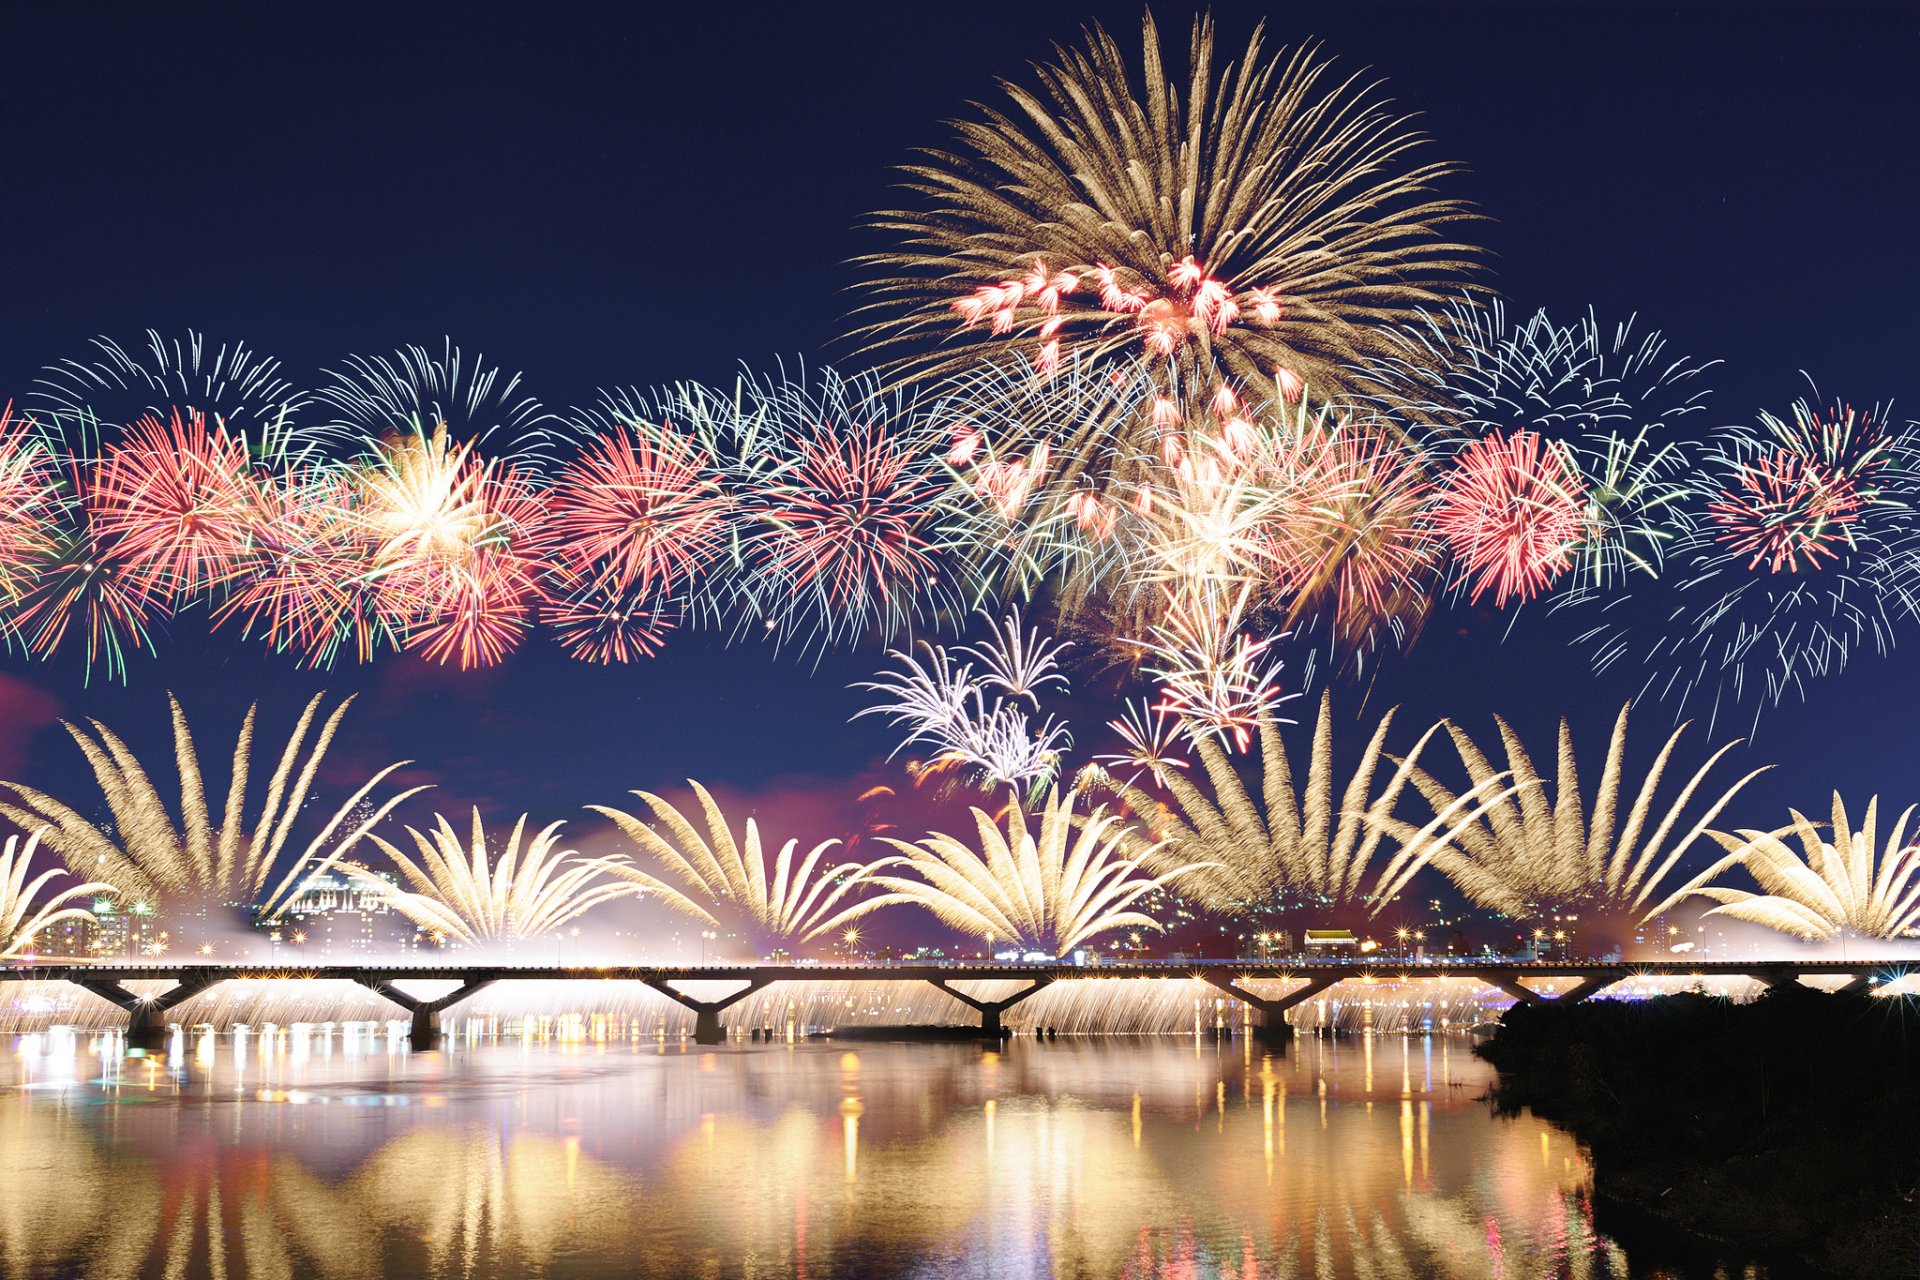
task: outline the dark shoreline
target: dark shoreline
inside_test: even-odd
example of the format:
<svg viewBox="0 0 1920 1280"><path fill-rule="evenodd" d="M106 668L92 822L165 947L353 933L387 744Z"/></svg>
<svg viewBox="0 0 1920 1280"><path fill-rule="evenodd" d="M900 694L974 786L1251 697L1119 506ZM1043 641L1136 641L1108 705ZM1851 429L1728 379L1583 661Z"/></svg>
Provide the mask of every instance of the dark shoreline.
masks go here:
<svg viewBox="0 0 1920 1280"><path fill-rule="evenodd" d="M1780 987L1745 1006L1699 994L1645 1001L1516 1006L1477 1052L1501 1072L1488 1100L1503 1112L1523 1108L1570 1130L1592 1153L1596 1200L1608 1204L1616 1220L1670 1235L1676 1231L1752 1255L1785 1276L1910 1277L1920 1273L1920 1013L1903 1000L1833 995L1795 985Z"/></svg>

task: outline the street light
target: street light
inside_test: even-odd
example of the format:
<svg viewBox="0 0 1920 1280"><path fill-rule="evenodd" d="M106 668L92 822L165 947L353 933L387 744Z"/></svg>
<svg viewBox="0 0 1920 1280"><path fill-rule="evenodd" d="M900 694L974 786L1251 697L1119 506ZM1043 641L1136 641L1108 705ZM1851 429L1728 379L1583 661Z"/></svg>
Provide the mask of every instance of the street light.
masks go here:
<svg viewBox="0 0 1920 1280"><path fill-rule="evenodd" d="M707 951L708 943L718 938L717 932L709 930L704 930L701 932L702 944L702 952L701 961L704 966L707 960Z"/></svg>

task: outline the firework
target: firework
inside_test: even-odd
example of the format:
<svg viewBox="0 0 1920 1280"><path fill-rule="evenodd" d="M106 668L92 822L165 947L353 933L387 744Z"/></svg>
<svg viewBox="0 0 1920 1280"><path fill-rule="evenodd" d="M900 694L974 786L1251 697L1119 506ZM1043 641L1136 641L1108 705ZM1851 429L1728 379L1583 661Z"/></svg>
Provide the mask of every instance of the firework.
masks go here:
<svg viewBox="0 0 1920 1280"><path fill-rule="evenodd" d="M669 427L637 430L624 421L596 439L557 475L541 543L573 579L608 580L623 589L642 587L664 593L684 587L702 573L726 550L728 502L711 456L694 440Z"/></svg>
<svg viewBox="0 0 1920 1280"><path fill-rule="evenodd" d="M1739 743L1730 741L1711 754L1661 810L1655 796L1686 725L1671 733L1621 816L1628 707L1616 719L1590 816L1584 809L1570 728L1561 720L1555 782L1549 790L1521 741L1504 720L1495 717L1513 786L1511 792L1487 805L1485 813L1447 818L1444 828L1417 839L1409 824L1390 819L1385 828L1423 851L1470 899L1517 917L1538 903L1580 904L1598 912L1617 912L1645 922L1685 898L1693 884L1657 897L1667 876L1737 794L1768 767L1758 768L1716 792L1702 814L1674 838L1690 802L1717 763ZM1477 744L1450 722L1446 728L1475 787L1499 776ZM1438 813L1455 808L1460 798L1424 770L1415 770L1413 782Z"/></svg>
<svg viewBox="0 0 1920 1280"><path fill-rule="evenodd" d="M1809 681L1836 672L1860 649L1889 650L1901 624L1920 611L1920 588L1911 569L1920 531L1915 512L1920 441L1911 428L1895 428L1883 411L1861 412L1842 406L1823 409L1804 399L1793 406L1791 421L1763 413L1758 427L1724 431L1703 460L1698 483L1707 511L1679 538L1661 582L1636 581L1630 589L1596 602L1598 617L1581 635L1598 669L1637 659L1650 669L1644 691L1674 704L1677 714L1705 703L1711 721L1749 705L1752 721Z"/></svg>
<svg viewBox="0 0 1920 1280"><path fill-rule="evenodd" d="M16 416L10 401L0 409L0 604L16 602L31 586L37 567L53 554L58 544L58 525L66 506L59 488L59 469L49 443L31 417Z"/></svg>
<svg viewBox="0 0 1920 1280"><path fill-rule="evenodd" d="M1473 441L1456 454L1433 507L1432 524L1459 566L1458 584L1474 602L1491 589L1496 607L1542 594L1572 564L1572 550L1591 536L1584 518L1585 486L1567 457L1535 433L1523 431L1506 438L1497 433Z"/></svg>
<svg viewBox="0 0 1920 1280"><path fill-rule="evenodd" d="M465 845L445 815L436 814L429 832L406 828L418 851L418 862L378 835L369 836L391 859L412 891L398 889L380 875L350 864L342 868L378 892L398 911L425 931L470 944L521 941L545 936L596 906L638 892L635 884L615 878L608 860L587 858L571 851L555 851L562 823L555 822L526 838L526 815L519 817L497 855L489 855L485 830L478 809L472 812L470 839Z"/></svg>
<svg viewBox="0 0 1920 1280"><path fill-rule="evenodd" d="M764 943L804 943L837 931L892 899L877 897L847 901L851 893L867 884L871 867L858 864L821 865L822 858L839 840L821 841L796 862L797 839L788 839L773 858L771 874L756 819L747 819L744 841L738 841L708 790L692 782L709 831L705 837L684 814L658 795L635 790L665 833L643 818L604 806L589 806L610 819L680 887L624 863L613 865L612 872L677 909L713 924L745 925Z"/></svg>
<svg viewBox="0 0 1920 1280"><path fill-rule="evenodd" d="M1822 840L1815 823L1792 809L1790 826L1784 831L1741 830L1736 836L1716 831L1710 833L1729 853L1703 880L1735 864L1746 868L1762 888L1762 893L1701 883L1691 891L1720 903L1707 913L1749 921L1812 941L1830 941L1845 934L1874 939L1906 938L1920 922L1920 849L1905 838L1914 807L1902 812L1882 848L1876 841L1877 798L1869 801L1861 827L1854 829L1838 792L1831 803L1831 840ZM1798 854L1779 837L1790 832L1802 847Z"/></svg>
<svg viewBox="0 0 1920 1280"><path fill-rule="evenodd" d="M94 355L65 360L44 369L31 398L35 406L63 424L74 424L91 436L105 428L126 426L148 416L164 419L184 408L201 413L236 435L254 434L262 441L287 441L292 419L309 404L310 396L281 376L279 360L254 353L244 344L213 344L191 329L181 338L168 339L149 328L145 349L131 351L104 335L92 340Z"/></svg>
<svg viewBox="0 0 1920 1280"><path fill-rule="evenodd" d="M72 903L112 887L102 882L81 883L64 889L36 903L50 882L66 873L57 868L45 870L29 882L27 876L42 833L36 828L21 848L18 836L9 836L0 850L0 961L11 960L31 949L37 936L51 926L70 919L94 921L91 912Z"/></svg>
<svg viewBox="0 0 1920 1280"><path fill-rule="evenodd" d="M1198 779L1169 774L1161 779L1174 804L1164 806L1133 784L1094 774L1095 784L1108 788L1137 813L1150 815L1171 856L1207 863L1207 870L1188 883L1209 902L1222 906L1269 902L1289 893L1305 892L1334 907L1364 906L1374 916L1394 901L1433 854L1423 839L1403 839L1369 886L1366 879L1399 801L1437 724L1420 737L1376 795L1373 783L1395 712L1389 711L1378 723L1336 806L1334 794L1331 694L1323 694L1304 776L1298 781L1280 733L1280 721L1269 709L1254 716L1261 760L1261 799L1255 800L1221 743L1208 733L1191 737L1212 795ZM1505 782L1503 774L1480 780L1449 809L1452 817L1480 811Z"/></svg>
<svg viewBox="0 0 1920 1280"><path fill-rule="evenodd" d="M946 647L920 641L924 659L911 652L888 652L903 668L852 686L885 695L885 700L855 713L855 718L880 714L907 733L891 755L918 742L937 748L933 766L969 772L983 787L1024 786L1034 791L1051 780L1070 741L1067 726L1051 716L1037 719L1022 702L1038 710L1037 690L1048 683L1069 684L1056 659L1069 646L1044 637L1037 629L1024 633L1017 609L999 623L986 614L991 640L956 650L974 657L985 670L976 676L973 664L958 664Z"/></svg>
<svg viewBox="0 0 1920 1280"><path fill-rule="evenodd" d="M598 577L576 577L554 572L541 585L540 619L548 634L574 659L608 665L629 663L659 653L684 611L671 601L663 600L650 584L624 586L614 581Z"/></svg>
<svg viewBox="0 0 1920 1280"><path fill-rule="evenodd" d="M1512 441L1523 431L1543 436L1584 484L1583 522L1589 535L1567 549L1574 568L1568 584L1589 590L1613 587L1636 575L1658 574L1677 533L1693 516L1687 501L1694 458L1688 447L1698 429L1689 430L1709 394L1702 375L1715 363L1673 354L1659 331L1637 331L1632 319L1606 330L1592 312L1573 325L1556 324L1543 310L1516 324L1498 300L1461 299L1430 311L1402 333L1412 353L1410 368L1389 360L1379 379L1386 392L1379 402L1430 428L1443 454L1493 435ZM1435 380L1433 395L1413 406L1403 405L1395 391L1424 376Z"/></svg>
<svg viewBox="0 0 1920 1280"><path fill-rule="evenodd" d="M175 897L208 904L253 905L262 920L273 920L302 881L329 869L397 805L424 787L400 792L354 820L349 818L405 760L377 771L346 799L298 854L280 881L269 883L351 699L334 708L308 743L324 693L307 703L277 762L258 813L250 821L247 809L256 708L249 707L236 742L225 804L217 822L209 808L198 755L180 704L169 695L179 795L178 821L129 747L107 727L91 721L92 731L70 724L66 727L90 765L113 820L111 836L55 797L15 783L0 784L18 800L0 805L0 813L26 831L45 827L45 842L77 872L104 881L125 895Z"/></svg>
<svg viewBox="0 0 1920 1280"><path fill-rule="evenodd" d="M343 369L331 370L313 398L329 414L316 433L361 449L409 429L431 433L445 429L460 445L488 447L499 458L527 461L548 457L560 441L560 421L520 389L520 374L507 375L478 356L469 360L448 339L437 357L423 346L411 345L384 357L349 356Z"/></svg>
<svg viewBox="0 0 1920 1280"><path fill-rule="evenodd" d="M129 426L123 439L107 447L86 479L85 508L95 537L110 546L136 591L156 598L193 596L224 584L237 575L250 547L259 486L245 441L210 423L203 412L175 410L166 421L150 415Z"/></svg>
<svg viewBox="0 0 1920 1280"><path fill-rule="evenodd" d="M164 603L154 599L109 548L100 547L89 533L61 527L51 535L51 544L29 570L33 583L16 602L10 629L36 658L50 658L74 631L83 637L87 673L103 666L109 677L126 678L128 652L153 648L148 629L166 613Z"/></svg>
<svg viewBox="0 0 1920 1280"><path fill-rule="evenodd" d="M913 404L882 393L870 380L846 380L828 372L815 385L785 380L748 384L740 413L750 421L735 434L736 486L740 494L743 574L735 584L776 635L798 635L807 645L830 644L874 631L887 640L935 608L948 592L935 542L936 506L948 488L935 446Z"/></svg>
<svg viewBox="0 0 1920 1280"><path fill-rule="evenodd" d="M1007 805L1004 833L986 811L972 809L979 847L937 832L918 842L886 841L899 851L898 866L913 875L881 874L872 878L897 900L918 903L947 924L969 935L1064 955L1098 935L1126 928L1160 929L1159 923L1136 907L1143 897L1201 869L1195 864L1174 865L1156 873L1122 851L1131 838L1125 824L1101 807L1076 817L1077 793L1054 790L1037 811L1038 830L1030 828L1028 811L1017 802Z"/></svg>
<svg viewBox="0 0 1920 1280"><path fill-rule="evenodd" d="M921 342L929 331L952 335L959 345L911 364L941 369L1019 351L1043 373L1076 359L1143 358L1171 371L1174 380L1275 379L1297 392L1303 382L1330 396L1348 387L1353 362L1391 348L1391 330L1461 283L1475 252L1443 237L1469 214L1464 205L1433 194L1455 166L1413 159L1424 142L1354 78L1338 76L1311 46L1270 58L1257 30L1242 55L1217 76L1212 20L1194 22L1186 76L1172 84L1151 15L1144 19L1145 76L1136 80L1117 41L1094 27L1083 51L1056 50L1056 65L1037 68L1039 93L1006 84L1013 106L961 125L958 147L906 167L906 185L928 208L879 214L873 224L904 239L904 248L868 259L878 273L866 336L879 348Z"/></svg>
<svg viewBox="0 0 1920 1280"><path fill-rule="evenodd" d="M1121 751L1093 756L1094 765L1132 771L1122 785L1133 788L1143 772L1164 788L1169 784L1170 770L1189 768L1189 761L1182 757L1189 741L1178 716L1163 703L1139 697L1126 703L1122 716L1108 723L1125 745Z"/></svg>
<svg viewBox="0 0 1920 1280"><path fill-rule="evenodd" d="M1203 597L1182 599L1169 593L1166 613L1147 639L1129 642L1141 649L1143 669L1161 684L1161 706L1181 720L1191 738L1211 737L1245 751L1259 718L1274 706L1296 695L1283 695L1277 687L1282 664L1270 651L1284 635L1253 639L1243 627L1247 593L1244 587L1227 606Z"/></svg>

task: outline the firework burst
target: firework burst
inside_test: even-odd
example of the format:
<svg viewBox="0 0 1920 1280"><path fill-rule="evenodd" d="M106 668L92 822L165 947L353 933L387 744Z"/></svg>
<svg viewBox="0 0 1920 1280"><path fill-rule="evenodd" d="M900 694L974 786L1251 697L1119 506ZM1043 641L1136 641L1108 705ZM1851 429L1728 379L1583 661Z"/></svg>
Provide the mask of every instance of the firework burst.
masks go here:
<svg viewBox="0 0 1920 1280"><path fill-rule="evenodd" d="M252 435L260 441L290 442L291 424L312 398L281 375L280 361L254 353L244 344L210 344L201 333L189 330L183 338L166 338L150 328L144 349L130 350L104 335L92 340L93 353L44 368L31 398L33 405L60 422L96 436L105 428L124 427L146 417L165 419L182 408L198 412L236 435Z"/></svg>
<svg viewBox="0 0 1920 1280"><path fill-rule="evenodd" d="M1908 937L1920 922L1920 848L1905 838L1914 807L1900 814L1882 849L1876 838L1877 797L1868 804L1861 827L1854 828L1838 793L1832 800L1830 840L1822 838L1814 821L1790 809L1791 823L1785 831L1742 830L1736 835L1710 833L1729 853L1708 877L1737 864L1751 873L1763 892L1703 884L1692 891L1720 903L1707 913L1749 921L1812 941L1830 941L1845 934L1874 940ZM1780 837L1789 832L1801 844L1798 854Z"/></svg>
<svg viewBox="0 0 1920 1280"><path fill-rule="evenodd" d="M1757 768L1715 794L1700 816L1676 835L1686 809L1716 764L1739 743L1731 741L1711 754L1661 810L1655 807L1657 791L1686 725L1671 733L1626 807L1624 824L1620 821L1628 708L1623 708L1615 723L1590 816L1584 809L1570 729L1563 719L1559 732L1555 783L1548 789L1521 741L1503 719L1495 718L1509 768L1499 772L1465 733L1450 723L1447 730L1476 789L1504 775L1512 777L1512 788L1478 814L1459 814L1459 796L1422 769L1412 779L1438 814L1450 814L1440 828L1418 833L1397 818L1384 826L1426 856L1474 901L1517 917L1541 903L1581 906L1596 912L1625 914L1637 923L1654 918L1685 898L1704 876L1675 891L1662 890L1667 876L1735 796L1767 767Z"/></svg>
<svg viewBox="0 0 1920 1280"><path fill-rule="evenodd" d="M2 784L17 802L0 804L0 814L25 830L44 831L45 842L77 872L107 882L122 894L196 901L204 905L252 905L263 919L273 919L304 879L328 870L397 805L423 788L404 791L355 815L380 784L407 761L386 766L362 783L319 829L276 883L271 878L351 699L332 710L309 741L324 693L308 702L279 758L256 817L246 816L256 709L249 707L235 745L226 802L217 821L209 808L201 764L181 706L169 695L179 795L176 818L127 744L105 726L91 721L92 732L75 725L66 726L91 768L113 819L110 835L74 809L44 792L13 783Z"/></svg>
<svg viewBox="0 0 1920 1280"><path fill-rule="evenodd" d="M796 861L797 839L788 839L773 858L771 872L756 819L747 819L744 841L737 841L716 802L704 787L692 781L709 832L705 837L682 812L656 794L634 791L651 813L652 821L613 808L589 806L614 822L677 886L632 866L614 863L614 873L677 910L716 925L744 926L762 943L805 943L836 932L890 900L879 896L849 901L849 895L866 885L872 868L863 864L821 865L823 856L840 841L823 840Z"/></svg>
<svg viewBox="0 0 1920 1280"><path fill-rule="evenodd" d="M931 330L956 337L957 347L910 363L939 369L1019 351L1043 373L1076 359L1145 358L1172 371L1175 380L1280 379L1295 395L1304 382L1331 396L1349 385L1351 364L1388 348L1393 328L1459 285L1476 254L1444 236L1469 215L1464 205L1434 195L1455 166L1414 158L1424 141L1354 77L1341 77L1310 47L1270 56L1258 30L1240 57L1217 74L1212 20L1195 21L1184 75L1176 84L1163 61L1162 38L1150 15L1143 20L1144 75L1136 78L1117 40L1094 27L1083 50L1057 49L1055 64L1036 68L1039 92L1004 83L1013 104L959 125L958 145L905 167L907 188L926 201L925 210L880 213L873 225L904 240L904 248L867 259L879 274L866 335L878 348L917 343Z"/></svg>
<svg viewBox="0 0 1920 1280"><path fill-rule="evenodd" d="M1025 808L1015 801L1007 806L1004 833L987 812L973 808L978 847L938 832L916 843L887 839L899 853L894 865L911 874L876 874L873 881L890 891L890 899L922 905L947 924L968 934L1061 955L1102 934L1129 928L1160 929L1160 924L1136 906L1143 897L1201 869L1195 864L1175 865L1156 873L1122 851L1131 838L1125 824L1101 807L1076 817L1077 793L1053 791L1039 808L1035 829Z"/></svg>
<svg viewBox="0 0 1920 1280"><path fill-rule="evenodd" d="M100 881L73 885L37 902L48 884L65 873L59 869L47 869L28 882L32 860L40 842L41 832L36 829L21 848L18 835L8 837L0 851L0 961L11 960L30 950L37 936L52 926L66 920L94 921L92 913L83 906L71 905L99 892L108 891L113 887Z"/></svg>
<svg viewBox="0 0 1920 1280"><path fill-rule="evenodd" d="M547 458L561 441L561 422L520 389L520 374L507 375L478 356L469 360L448 339L438 355L419 345L406 346L387 356L349 356L341 369L329 371L314 399L329 415L315 433L360 450L410 428L436 434L443 429L462 446L486 446L495 456L517 462Z"/></svg>
<svg viewBox="0 0 1920 1280"><path fill-rule="evenodd" d="M378 835L369 836L392 860L411 890L401 890L371 871L348 864L344 869L382 896L398 911L425 931L473 945L521 941L544 937L598 905L639 892L634 884L615 878L608 860L587 858L572 851L556 851L561 823L552 823L527 837L525 814L519 817L496 855L490 855L482 818L475 809L466 843L444 815L437 814L428 833L407 827L418 854L418 862Z"/></svg>
<svg viewBox="0 0 1920 1280"><path fill-rule="evenodd" d="M1585 518L1585 485L1567 456L1535 433L1522 431L1507 437L1496 433L1473 441L1458 452L1440 486L1430 519L1458 566L1456 583L1474 603L1491 589L1496 607L1538 596L1572 565L1574 550L1591 536Z"/></svg>

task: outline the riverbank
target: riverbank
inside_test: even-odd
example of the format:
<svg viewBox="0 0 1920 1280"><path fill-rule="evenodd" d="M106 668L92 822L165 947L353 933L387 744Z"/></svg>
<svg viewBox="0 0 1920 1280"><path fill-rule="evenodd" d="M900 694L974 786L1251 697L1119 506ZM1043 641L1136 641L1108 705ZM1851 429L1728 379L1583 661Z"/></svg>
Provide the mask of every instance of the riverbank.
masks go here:
<svg viewBox="0 0 1920 1280"><path fill-rule="evenodd" d="M1501 1072L1490 1098L1504 1111L1523 1107L1572 1131L1592 1152L1596 1193L1690 1232L1848 1277L1915 1276L1920 1236L1920 1011L1904 1000L1827 994L1796 985L1779 988L1746 1005L1693 993L1646 1001L1516 1005L1477 1052Z"/></svg>

